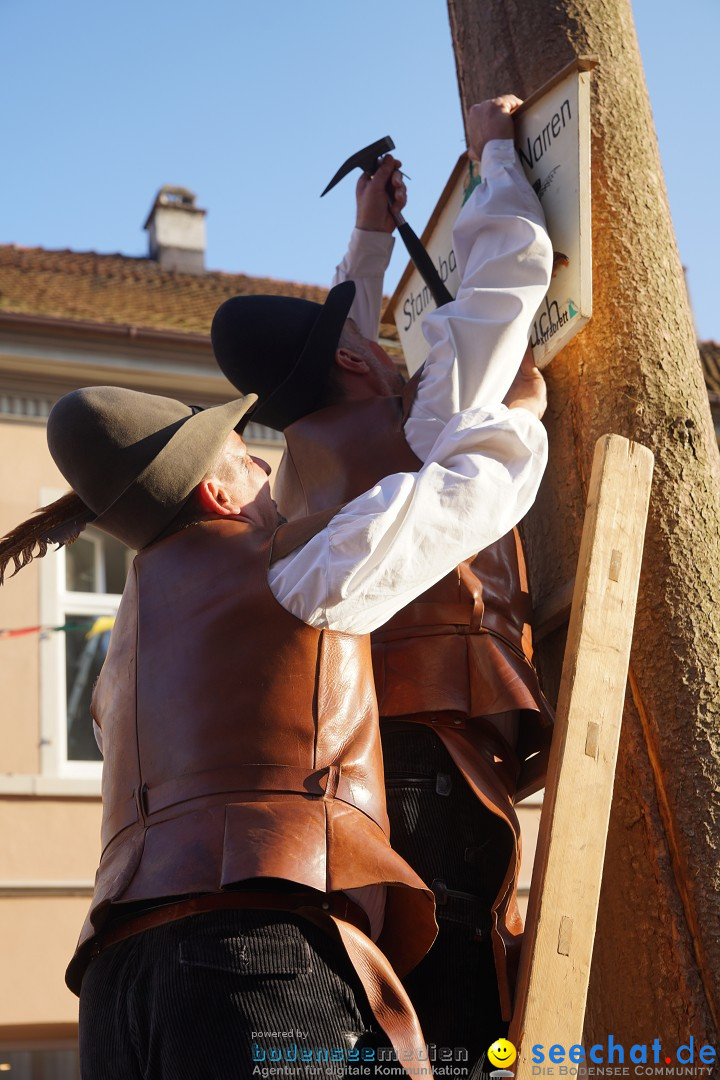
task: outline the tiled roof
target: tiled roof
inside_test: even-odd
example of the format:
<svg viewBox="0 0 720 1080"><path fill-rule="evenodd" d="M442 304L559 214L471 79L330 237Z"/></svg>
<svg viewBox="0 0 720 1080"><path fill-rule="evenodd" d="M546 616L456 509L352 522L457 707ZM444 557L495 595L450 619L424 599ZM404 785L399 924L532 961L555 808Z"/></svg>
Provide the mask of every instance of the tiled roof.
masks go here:
<svg viewBox="0 0 720 1080"><path fill-rule="evenodd" d="M213 314L223 300L233 295L259 293L289 295L323 303L328 289L315 286L220 272L193 274L163 270L158 263L147 258L0 245L0 312L148 328L156 330L208 334Z"/></svg>
<svg viewBox="0 0 720 1080"><path fill-rule="evenodd" d="M322 303L327 295L327 288L266 278L212 271L194 274L163 270L158 263L147 258L0 245L0 312L208 335L213 313L228 296L256 293L296 296ZM700 352L707 388L710 393L720 394L720 343L700 342ZM395 343L398 335L394 327L383 326L382 332ZM400 348L390 346L391 353L400 355Z"/></svg>
<svg viewBox="0 0 720 1080"><path fill-rule="evenodd" d="M720 395L720 343L710 341L700 343L700 355L707 389L710 394Z"/></svg>

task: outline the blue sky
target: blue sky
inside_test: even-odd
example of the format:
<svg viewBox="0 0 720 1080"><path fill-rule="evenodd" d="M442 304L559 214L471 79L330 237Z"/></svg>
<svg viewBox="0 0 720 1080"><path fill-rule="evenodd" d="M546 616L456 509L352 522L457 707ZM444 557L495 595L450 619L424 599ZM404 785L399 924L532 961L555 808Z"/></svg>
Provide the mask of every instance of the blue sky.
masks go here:
<svg viewBox="0 0 720 1080"><path fill-rule="evenodd" d="M443 0L364 1L362 5L313 0L251 4L245 0L207 0L200 6L184 0L129 0L111 5L92 0L2 0L0 7L0 136L3 149L3 210L0 243L144 255L148 246L142 226L158 187L168 182L190 187L208 213L207 267L326 285L343 251L354 213L353 183L347 181L321 201L318 194L347 154L385 134L392 134L411 181L407 218L420 233L464 142L447 13ZM719 0L636 0L633 4L681 256L686 268L700 338L720 340L715 254L719 237L715 206L720 159L715 111L720 94L717 55L720 27ZM399 243L385 284L389 292L406 262Z"/></svg>

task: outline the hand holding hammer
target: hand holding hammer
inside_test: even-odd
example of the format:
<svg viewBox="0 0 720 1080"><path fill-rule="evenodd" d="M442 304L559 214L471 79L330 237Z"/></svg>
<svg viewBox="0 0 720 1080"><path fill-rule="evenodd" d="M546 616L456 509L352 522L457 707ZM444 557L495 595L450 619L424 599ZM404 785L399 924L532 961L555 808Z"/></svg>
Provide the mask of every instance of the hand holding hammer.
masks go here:
<svg viewBox="0 0 720 1080"><path fill-rule="evenodd" d="M371 216L374 221L380 219L384 224L379 227L386 231L392 231L389 221L397 228L412 260L420 272L438 306L450 302L453 298L442 281L428 253L395 204L399 198L399 188L396 184L397 167L400 163L393 158L391 166L387 160L388 156L385 152L394 148L393 140L387 136L351 155L343 164L321 194L323 196L354 168L359 167L364 171L366 183L374 185L366 190L373 207ZM375 176L383 165L387 169L384 185L380 179L376 185ZM379 205L380 191L385 201L385 210L381 215ZM385 188L390 181L390 189ZM361 227L370 228L369 224ZM399 180L402 185L402 175Z"/></svg>
<svg viewBox="0 0 720 1080"><path fill-rule="evenodd" d="M386 152L395 148L392 139L388 136L358 151L346 160L323 191L323 196L354 168L359 167L364 171L357 185L358 213L357 228L391 232L396 226L410 256L428 287L438 307L450 302L452 298L427 251L402 215L406 194L399 168L401 163ZM471 107L468 117L468 152L471 159L480 160L485 143L492 139L514 138L512 114L522 101L513 95L504 95Z"/></svg>
<svg viewBox="0 0 720 1080"><path fill-rule="evenodd" d="M407 202L407 190L400 170L401 162L389 153L381 158L377 171L373 174L362 173L356 187L357 213L355 227L367 231L381 231L392 233L396 226L396 215L401 213Z"/></svg>

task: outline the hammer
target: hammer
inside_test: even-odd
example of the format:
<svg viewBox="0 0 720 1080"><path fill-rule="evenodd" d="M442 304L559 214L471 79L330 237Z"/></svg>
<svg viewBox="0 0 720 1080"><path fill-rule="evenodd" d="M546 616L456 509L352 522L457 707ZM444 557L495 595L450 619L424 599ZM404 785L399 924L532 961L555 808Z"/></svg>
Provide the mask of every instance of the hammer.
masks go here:
<svg viewBox="0 0 720 1080"><path fill-rule="evenodd" d="M438 307L450 302L453 298L443 283L433 262L420 240L401 214L392 210L392 198L388 195L388 200L394 220L411 259L420 273ZM361 168L368 176L372 176L378 169L382 155L396 147L389 135L352 154L338 170L321 194L323 196L356 167Z"/></svg>

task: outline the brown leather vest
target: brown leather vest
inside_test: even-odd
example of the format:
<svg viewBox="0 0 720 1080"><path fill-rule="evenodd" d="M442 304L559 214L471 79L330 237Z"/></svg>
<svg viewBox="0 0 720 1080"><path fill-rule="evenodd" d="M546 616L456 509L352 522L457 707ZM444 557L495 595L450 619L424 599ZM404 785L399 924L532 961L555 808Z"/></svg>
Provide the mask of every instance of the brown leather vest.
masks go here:
<svg viewBox="0 0 720 1080"><path fill-rule="evenodd" d="M372 634L373 665L380 718L401 717L432 726L479 800L512 831L514 850L493 908L493 943L503 1015L509 1019L522 925L517 903L517 884L520 862L520 828L513 801L542 787L554 714L542 694L532 662L531 606L520 536L516 529L462 564ZM419 381L418 372L400 397L379 397L318 410L284 429L287 447L273 488L281 512L291 520L353 499L393 472L418 470L422 465L405 440L403 428ZM513 750L484 716L522 710L518 747Z"/></svg>
<svg viewBox="0 0 720 1080"><path fill-rule="evenodd" d="M281 878L324 893L376 884L388 884L385 924L379 943L400 973L414 966L430 946L435 933L432 896L414 872L389 846L378 724L367 638L312 628L286 611L274 598L266 581L273 536L262 529L238 521L213 520L187 528L141 552L135 559L118 614L108 655L94 692L92 711L102 730L104 746L102 852L93 901L69 975L69 986L81 978L89 943L107 915L108 905L192 893L213 893L248 879Z"/></svg>
<svg viewBox="0 0 720 1080"><path fill-rule="evenodd" d="M523 759L547 744L552 713L540 690L532 662L531 605L521 544L516 529L461 565L402 610L372 635L376 687L380 718L427 714L466 719L524 709L528 714L522 730L520 752ZM412 379L404 397L382 397L327 408L305 416L285 430L287 448L273 490L281 512L291 520L351 500L394 471L417 471L421 464L404 439L403 424L417 383Z"/></svg>

